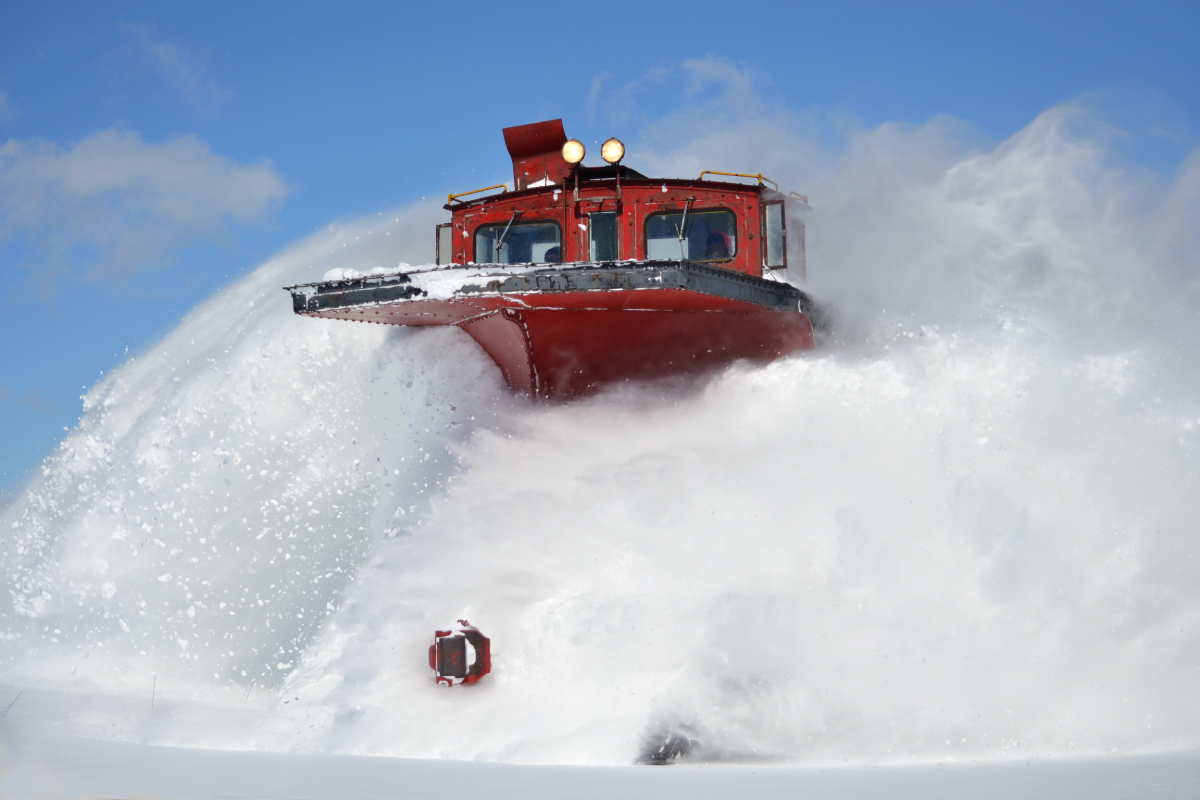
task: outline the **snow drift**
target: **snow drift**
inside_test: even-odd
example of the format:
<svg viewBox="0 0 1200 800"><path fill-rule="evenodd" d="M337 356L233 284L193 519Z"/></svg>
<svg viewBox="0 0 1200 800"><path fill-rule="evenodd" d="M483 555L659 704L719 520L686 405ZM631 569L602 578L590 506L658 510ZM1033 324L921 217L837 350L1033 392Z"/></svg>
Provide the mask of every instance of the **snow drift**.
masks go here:
<svg viewBox="0 0 1200 800"><path fill-rule="evenodd" d="M827 763L1174 750L1200 746L1200 711L1190 691L1200 676L1200 521L1195 454L1200 416L1196 355L1200 157L1192 156L1170 186L1118 164L1103 132L1078 108L1053 109L995 149L965 149L949 120L859 133L840 154L761 147L772 122L692 141L690 151L752 161L811 194L809 288L835 305L838 323L823 350L756 369L736 366L689 394L634 388L555 408L511 401L494 366L458 330L402 330L292 318L280 285L314 280L326 271L422 261L395 241L425 242L436 214L421 208L330 229L282 254L192 313L173 334L92 389L83 420L4 517L6 680L143 694L153 679L176 699L263 704L254 725L158 726L129 735L159 742L530 762L629 763L667 741L693 758ZM466 617L492 638L494 674L470 690L435 688L425 660L433 629ZM664 153L655 170L687 169L689 156Z"/></svg>

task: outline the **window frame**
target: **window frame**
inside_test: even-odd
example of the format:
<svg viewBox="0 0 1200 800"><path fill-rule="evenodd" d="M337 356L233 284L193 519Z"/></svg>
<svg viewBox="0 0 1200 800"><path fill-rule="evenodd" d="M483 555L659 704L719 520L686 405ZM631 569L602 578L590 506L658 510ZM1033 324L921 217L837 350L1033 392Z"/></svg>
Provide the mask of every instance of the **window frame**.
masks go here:
<svg viewBox="0 0 1200 800"><path fill-rule="evenodd" d="M480 230L484 228L491 227L503 229L507 222L482 222L472 229L470 238L472 243L472 253L475 257L474 264L495 264L499 266L509 266L515 263L560 263L566 263L561 257L564 246L563 226L557 221L550 219L535 219L533 220L524 220L513 223L513 228L530 225L541 224L549 224L554 226L558 233L558 245L560 249L560 262L517 262L503 263L492 261L479 261L477 251L478 246L477 237Z"/></svg>
<svg viewBox="0 0 1200 800"><path fill-rule="evenodd" d="M612 261L621 261L621 221L622 213L615 211L593 211L587 213L588 220L587 243L587 253L589 261L603 262L601 260L592 258L592 247L593 241L592 237L594 221L593 217L600 215L610 215L614 217L615 226L614 231L615 256Z"/></svg>
<svg viewBox="0 0 1200 800"><path fill-rule="evenodd" d="M735 239L734 252L726 259L706 260L691 258L685 260L706 264L727 264L737 259L742 250L738 243L741 238L738 226L739 215L734 209L724 206L719 206L696 208L694 204L688 211L689 216L699 213L722 211L729 213L734 219L734 229ZM672 214L683 215L683 209L654 211L645 215L642 226L643 238L643 252L649 261L649 239L647 227L651 219L656 216Z"/></svg>
<svg viewBox="0 0 1200 800"><path fill-rule="evenodd" d="M762 249L762 269L773 271L781 269L787 269L788 264L787 253L787 229L786 200L763 200L762 205L761 219L762 225L761 233ZM767 208L774 205L780 206L780 221L782 233L781 244L782 264L772 266L768 263L769 257L769 233L767 229Z"/></svg>
<svg viewBox="0 0 1200 800"><path fill-rule="evenodd" d="M454 242L453 234L454 222L435 225L435 265L441 266L444 265L454 264L453 248ZM446 228L450 228L449 256L449 260L443 264L441 257L441 231Z"/></svg>

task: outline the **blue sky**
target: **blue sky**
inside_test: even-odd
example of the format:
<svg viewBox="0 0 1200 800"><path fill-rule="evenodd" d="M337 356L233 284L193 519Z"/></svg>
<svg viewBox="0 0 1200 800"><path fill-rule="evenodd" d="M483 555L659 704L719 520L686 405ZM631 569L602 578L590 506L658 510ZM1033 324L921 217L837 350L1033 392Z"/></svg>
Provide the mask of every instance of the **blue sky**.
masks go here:
<svg viewBox="0 0 1200 800"><path fill-rule="evenodd" d="M821 117L829 128L924 122L941 113L967 121L984 139L1003 140L1051 106L1086 97L1128 136L1129 160L1169 176L1200 140L1200 3L819 3L391 4L219 3L8 3L0 4L0 331L0 496L13 492L81 414L81 393L122 360L167 332L196 304L291 241L328 223L503 179L509 168L499 128L562 116L569 133L588 142L614 135L635 143L666 115L715 91L748 92L771 107Z"/></svg>

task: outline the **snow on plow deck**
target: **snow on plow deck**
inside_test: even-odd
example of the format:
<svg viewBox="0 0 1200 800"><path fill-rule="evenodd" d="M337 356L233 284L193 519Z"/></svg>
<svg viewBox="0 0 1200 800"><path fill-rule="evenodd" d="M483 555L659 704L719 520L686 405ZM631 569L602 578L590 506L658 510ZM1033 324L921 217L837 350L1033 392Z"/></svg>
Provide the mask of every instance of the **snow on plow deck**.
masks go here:
<svg viewBox="0 0 1200 800"><path fill-rule="evenodd" d="M539 293L557 293L684 289L728 301L739 301L774 310L809 313L811 303L805 293L791 285L688 261L642 261L638 262L583 262L553 267L540 264L510 266L476 265L351 278L285 287L292 295L294 313L323 316L335 309L354 308L365 313L366 307L403 301L430 300L472 300L481 305L490 297ZM518 305L529 305L523 299Z"/></svg>

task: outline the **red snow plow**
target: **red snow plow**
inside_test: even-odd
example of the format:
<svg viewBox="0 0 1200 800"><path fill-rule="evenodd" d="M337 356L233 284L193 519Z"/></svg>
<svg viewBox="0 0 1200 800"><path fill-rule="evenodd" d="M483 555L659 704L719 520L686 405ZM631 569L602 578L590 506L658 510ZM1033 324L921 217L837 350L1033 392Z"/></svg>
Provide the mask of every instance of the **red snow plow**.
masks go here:
<svg viewBox="0 0 1200 800"><path fill-rule="evenodd" d="M435 632L435 643L429 647L429 666L434 670L436 683L449 686L475 683L491 671L490 640L466 620L458 620L461 627L455 630L440 630Z"/></svg>
<svg viewBox="0 0 1200 800"><path fill-rule="evenodd" d="M808 294L774 276L787 267L795 279L804 280L804 229L800 211L807 209L806 197L792 193L785 196L762 175L705 171L695 180L652 179L622 164L624 145L612 138L600 150L606 166L583 167L584 144L566 136L560 119L505 129L504 138L513 162L514 188L501 185L448 196L451 221L436 227L436 266L405 272L377 271L356 277L290 287L295 314L394 325L452 325L468 333L498 365L511 390L536 398L561 399L584 395L608 384L707 370L743 359L764 362L815 346Z"/></svg>

